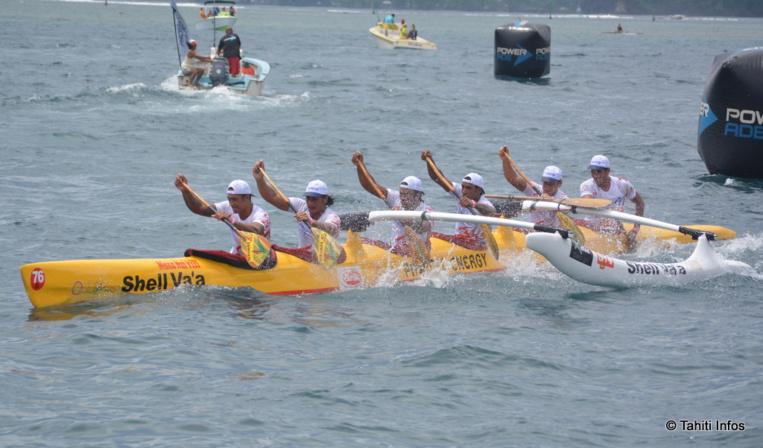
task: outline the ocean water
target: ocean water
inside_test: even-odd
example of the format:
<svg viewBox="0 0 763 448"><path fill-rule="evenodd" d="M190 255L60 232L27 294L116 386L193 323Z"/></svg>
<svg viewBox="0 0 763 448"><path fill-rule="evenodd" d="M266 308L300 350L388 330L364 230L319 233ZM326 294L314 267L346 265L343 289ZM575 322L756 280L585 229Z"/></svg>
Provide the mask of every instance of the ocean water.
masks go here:
<svg viewBox="0 0 763 448"><path fill-rule="evenodd" d="M167 3L150 3L7 0L0 14L0 35L4 42L0 97L0 245L0 447L230 447L311 446L460 447L763 446L763 305L760 294L763 265L763 182L708 175L696 149L699 104L713 57L723 51L761 45L762 19L547 16L522 17L552 28L551 74L540 83L495 80L492 55L494 28L518 19L515 14L396 12L440 48L435 52L377 50L368 30L377 20L370 10L240 7L236 30L247 54L272 64L263 98L238 97L224 91L178 92L174 79L177 62L171 12ZM745 262L752 268L681 288L610 289L580 284L530 256L513 259L504 273L445 277L435 274L420 282L356 291L289 297L266 296L250 289L182 289L121 300L35 311L26 297L18 270L22 264L49 259L179 257L186 248L228 249L227 227L189 213L172 181L181 172L207 201L222 201L230 179L250 179L253 162L264 158L270 176L287 195L299 195L308 181L318 177L328 182L339 212L383 209L384 205L360 188L349 156L363 150L370 172L384 185L393 186L410 173L424 179L429 204L440 211L453 211L452 200L429 180L419 151L430 148L443 171L454 180L472 170L483 174L488 192L515 194L503 178L496 150L506 143L522 170L535 179L548 163L564 169L566 191L575 197L592 154L608 154L615 175L631 180L647 202L647 216L675 224L716 224L738 231L738 238L713 244L723 258ZM666 261L685 260L693 247L646 244L625 258ZM290 246L298 240L290 214L271 210L274 243ZM180 3L186 22L194 23L198 4ZM619 24L638 35L606 35ZM193 33L205 48L213 36Z"/></svg>

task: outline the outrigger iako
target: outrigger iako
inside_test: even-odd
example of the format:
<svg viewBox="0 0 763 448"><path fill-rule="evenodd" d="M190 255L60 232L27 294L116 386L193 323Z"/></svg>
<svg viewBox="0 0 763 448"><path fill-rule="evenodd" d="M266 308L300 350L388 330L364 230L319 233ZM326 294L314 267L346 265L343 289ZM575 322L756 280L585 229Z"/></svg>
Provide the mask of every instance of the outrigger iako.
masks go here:
<svg viewBox="0 0 763 448"><path fill-rule="evenodd" d="M500 261L496 260L486 248L466 248L441 239L434 232L431 241L430 261L415 263L411 258L390 253L387 244L360 236L372 220L413 219L418 212L378 211L369 213L342 215L342 225L348 236L343 246L344 260L328 271L318 264L306 260L306 256L298 250L273 245L275 258L260 269L253 269L244 258L223 251L187 250L183 257L153 259L74 260L33 263L21 266L20 271L30 301L36 308L118 298L126 295L160 292L179 287L199 287L209 285L236 287L249 287L267 294L294 295L379 286L401 281L418 280L425 271L438 270L446 274L503 271L520 253L527 251L526 234L516 228L566 235L566 230L513 220L430 212L425 218L435 220L452 220L479 219L481 223L496 226L492 231L500 251ZM614 253L622 250L622 243L610 237L585 230L587 246L601 253ZM685 231L659 229L639 233L640 238L671 239L682 242L692 241ZM716 233L718 239L733 238L736 234L731 230L715 226L690 226L700 232ZM523 201L511 207L525 210L540 206L540 201ZM554 202L545 207L559 207Z"/></svg>

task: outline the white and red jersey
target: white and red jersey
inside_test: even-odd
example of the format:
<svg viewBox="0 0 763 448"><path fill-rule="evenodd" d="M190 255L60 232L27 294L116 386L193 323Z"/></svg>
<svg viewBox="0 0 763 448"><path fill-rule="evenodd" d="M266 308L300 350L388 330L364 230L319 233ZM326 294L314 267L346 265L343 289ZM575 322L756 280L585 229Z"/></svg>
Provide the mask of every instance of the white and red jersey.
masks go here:
<svg viewBox="0 0 763 448"><path fill-rule="evenodd" d="M475 223L455 222L455 236L473 241L480 244L485 244L485 236L483 235L482 226ZM488 206L495 213L495 206L483 195L475 202ZM457 197L463 197L462 187L460 183L452 182ZM457 209L457 214L472 215L472 213L469 209L458 204Z"/></svg>
<svg viewBox="0 0 763 448"><path fill-rule="evenodd" d="M225 201L214 204L216 210L223 211L237 221L247 224L258 223L264 227L263 236L269 240L271 232L271 222L268 213L264 210L256 205L253 204L253 209L250 215L245 219L241 218L238 214L233 212L233 210L228 201ZM233 245L230 252L235 254L244 255L241 250L240 243L237 233L231 228L231 234Z"/></svg>
<svg viewBox="0 0 763 448"><path fill-rule="evenodd" d="M634 186L627 180L610 176L610 188L606 191L602 190L593 179L589 179L583 182L580 187L581 196L590 195L594 198L611 200L611 204L606 207L606 209L620 212L624 212L625 208L625 199L633 200L636 196L637 192ZM621 226L619 222L610 218L587 216L585 220L591 224L592 229L602 231L618 231Z"/></svg>
<svg viewBox="0 0 763 448"><path fill-rule="evenodd" d="M560 227L560 223L557 217L557 212L530 212L529 217L530 221L539 224ZM541 197L536 192L532 185L527 184L525 189L521 192L525 195L528 196ZM559 188L553 197L555 199L563 199L568 198L568 195ZM533 182L533 184L538 191L542 191L542 185Z"/></svg>
<svg viewBox="0 0 763 448"><path fill-rule="evenodd" d="M404 226L397 221L392 221L392 242L393 250L407 250L407 236ZM400 198L399 191L390 189L387 189L387 194L385 201L391 210L404 210ZM431 227L434 223L430 221L430 231L417 234L429 247L429 239L431 231ZM426 211L433 212L434 210L422 201L413 211Z"/></svg>
<svg viewBox="0 0 763 448"><path fill-rule="evenodd" d="M299 239L298 248L305 248L312 247L313 243L312 233L308 226L304 226L297 223ZM331 209L327 207L325 211L317 221L330 223L336 227L336 232L327 232L333 236L338 235L341 221L340 217ZM303 198L290 197L289 201L297 212L301 211L309 214L307 203Z"/></svg>

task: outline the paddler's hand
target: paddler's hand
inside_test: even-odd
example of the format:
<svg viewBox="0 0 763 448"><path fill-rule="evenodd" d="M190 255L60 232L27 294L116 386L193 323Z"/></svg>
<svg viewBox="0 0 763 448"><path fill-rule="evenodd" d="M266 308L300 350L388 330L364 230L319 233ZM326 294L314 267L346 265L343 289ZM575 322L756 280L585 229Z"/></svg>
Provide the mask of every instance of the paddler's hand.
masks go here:
<svg viewBox="0 0 763 448"><path fill-rule="evenodd" d="M641 226L634 226L630 231L626 232L626 241L628 252L634 250L637 244L637 240L638 232Z"/></svg>
<svg viewBox="0 0 763 448"><path fill-rule="evenodd" d="M260 180L264 178L264 177L263 173L261 169L264 169L264 160L260 159L262 160L257 161L253 167L252 172L253 176L256 180Z"/></svg>
<svg viewBox="0 0 763 448"><path fill-rule="evenodd" d="M432 155L430 150L423 150L421 154L421 159L425 161L429 158L432 158Z"/></svg>
<svg viewBox="0 0 763 448"><path fill-rule="evenodd" d="M307 226L312 226L313 219L312 221L311 217L306 213L308 212L301 211L299 212L298 212L294 215L295 219L299 222L304 222L309 225Z"/></svg>
<svg viewBox="0 0 763 448"><path fill-rule="evenodd" d="M187 178L182 174L178 174L174 180L174 184L179 190L184 191L187 185Z"/></svg>
<svg viewBox="0 0 763 448"><path fill-rule="evenodd" d="M468 207L475 208L476 206L476 201L473 200L466 197L467 196L462 196L460 200L459 201L459 205L466 208L470 208Z"/></svg>
<svg viewBox="0 0 763 448"><path fill-rule="evenodd" d="M508 146L504 145L499 149L498 154L500 158L508 158L509 156L509 150Z"/></svg>
<svg viewBox="0 0 763 448"><path fill-rule="evenodd" d="M210 216L220 221L222 221L226 219L227 218L232 224L234 221L234 217L233 219L232 215L228 215L225 211L221 210L219 210Z"/></svg>
<svg viewBox="0 0 763 448"><path fill-rule="evenodd" d="M364 158L363 154L359 151L357 151L352 155L351 162L356 166L358 166L364 162Z"/></svg>

